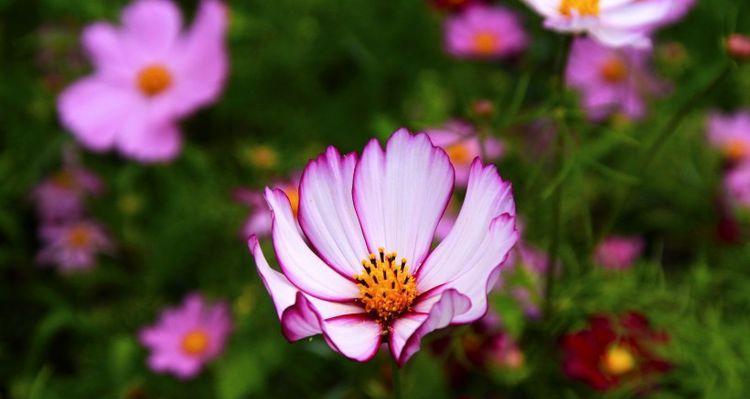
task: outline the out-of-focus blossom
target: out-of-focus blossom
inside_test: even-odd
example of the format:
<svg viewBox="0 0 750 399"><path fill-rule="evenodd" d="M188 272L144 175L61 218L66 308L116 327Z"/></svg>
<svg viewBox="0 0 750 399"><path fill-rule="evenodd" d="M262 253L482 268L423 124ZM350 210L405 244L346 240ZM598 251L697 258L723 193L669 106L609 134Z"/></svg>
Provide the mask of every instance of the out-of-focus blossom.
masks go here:
<svg viewBox="0 0 750 399"><path fill-rule="evenodd" d="M465 187L468 181L472 164L475 158L482 156L482 143L478 135L470 124L460 121L454 121L447 123L444 127L437 129L429 129L425 131L434 145L441 147L446 151L455 170L455 183L457 187ZM503 155L505 151L504 144L499 139L492 137L488 137L484 139L484 145L487 158L485 161L495 160Z"/></svg>
<svg viewBox="0 0 750 399"><path fill-rule="evenodd" d="M440 10L443 10L451 12L459 12L473 5L480 4L484 3L484 0L428 0L429 3L434 7Z"/></svg>
<svg viewBox="0 0 750 399"><path fill-rule="evenodd" d="M82 167L70 165L65 167L44 180L33 190L32 195L39 217L46 222L59 222L77 219L83 215L85 197L89 195L95 196L100 194L103 190L103 185L100 179L92 172Z"/></svg>
<svg viewBox="0 0 750 399"><path fill-rule="evenodd" d="M750 111L743 110L734 114L726 115L715 113L709 117L707 125L708 138L710 143L721 151L729 162L733 164L739 163L750 160Z"/></svg>
<svg viewBox="0 0 750 399"><path fill-rule="evenodd" d="M165 309L156 324L143 328L139 334L140 342L150 350L148 365L153 371L171 374L181 379L188 379L198 374L204 365L220 355L232 330L232 322L229 307L225 302L210 304L199 294L188 295L180 307Z"/></svg>
<svg viewBox="0 0 750 399"><path fill-rule="evenodd" d="M90 269L96 265L97 254L110 252L113 247L108 235L100 225L90 220L79 220L62 224L56 223L40 227L40 236L43 246L37 256L37 262L43 265L55 266L63 272L68 272L78 270Z"/></svg>
<svg viewBox="0 0 750 399"><path fill-rule="evenodd" d="M495 109L494 105L491 100L485 99L480 99L473 102L471 106L472 112L476 117L481 118L490 118L495 113Z"/></svg>
<svg viewBox="0 0 750 399"><path fill-rule="evenodd" d="M668 341L668 334L653 330L646 317L638 313L631 312L618 316L598 315L592 316L586 329L565 336L562 341L564 372L571 378L581 380L597 390L604 391L628 384L640 389L650 386L654 377L669 370L672 365L656 355L654 350Z"/></svg>
<svg viewBox="0 0 750 399"><path fill-rule="evenodd" d="M274 168L278 165L279 155L277 151L271 146L263 144L257 144L259 145L254 145L248 148L244 151L244 160L250 165L259 169L270 170Z"/></svg>
<svg viewBox="0 0 750 399"><path fill-rule="evenodd" d="M262 191L246 188L239 188L234 191L234 200L249 207L250 212L241 230L241 238L244 240L253 235L260 237L266 237L270 235L272 224L272 213L269 209ZM281 181L274 183L274 187L283 191L285 195L289 198L293 213L297 217L299 206L299 175L295 174L293 178L288 181Z"/></svg>
<svg viewBox="0 0 750 399"><path fill-rule="evenodd" d="M580 91L582 96L582 105L592 120L600 120L615 112L620 112L632 119L642 118L646 113L646 96L659 94L664 91L665 85L652 74L650 66L650 51L630 48L622 49L614 49L603 46L588 38L579 38L573 43L566 71L566 81L569 86Z"/></svg>
<svg viewBox="0 0 750 399"><path fill-rule="evenodd" d="M745 161L728 171L724 179L724 184L727 196L732 205L747 209L750 209L750 161Z"/></svg>
<svg viewBox="0 0 750 399"><path fill-rule="evenodd" d="M496 367L512 369L520 369L524 364L525 356L514 339L507 333L501 332L491 337L487 345L486 350L489 364Z"/></svg>
<svg viewBox="0 0 750 399"><path fill-rule="evenodd" d="M634 262L640 257L643 251L644 245L643 239L638 237L612 236L604 239L595 250L594 259L597 264L609 269L627 269L633 266Z"/></svg>
<svg viewBox="0 0 750 399"><path fill-rule="evenodd" d="M655 28L674 20L677 15L674 11L679 11L677 4L684 0L529 0L523 1L545 18L544 24L546 28L561 32L577 34L586 33L600 43L609 47L617 47L630 46L644 48L651 46L649 35Z"/></svg>
<svg viewBox="0 0 750 399"><path fill-rule="evenodd" d="M735 34L730 35L727 39L726 44L727 51L731 57L739 61L745 61L750 60L750 37L746 35L739 34Z"/></svg>
<svg viewBox="0 0 750 399"><path fill-rule="evenodd" d="M170 0L137 0L123 10L121 28L101 21L86 28L82 36L83 46L95 69L95 73L71 85L58 97L58 109L61 121L86 148L99 152L116 148L124 155L140 161L164 161L174 158L181 150L181 134L176 121L197 109L215 101L220 94L227 72L227 56L224 39L227 22L227 10L218 0L204 0L199 7L195 21L188 31L182 32L181 10Z"/></svg>
<svg viewBox="0 0 750 399"><path fill-rule="evenodd" d="M393 358L402 366L419 350L422 336L446 326L475 322L487 312L487 291L494 286L508 253L516 242L515 207L509 183L502 180L495 167L476 160L472 164L465 201L451 233L431 251L434 232L451 195L454 173L448 155L423 134L412 135L403 128L390 137L385 152L377 140L370 141L359 158L355 152L342 156L333 146L306 167L300 182L299 223L304 234L299 234L290 201L281 189L266 189L266 199L273 213L272 235L275 253L284 274L270 268L255 237L251 237L248 243L263 281L273 300L286 338L293 341L322 333L330 347L348 358L359 361L371 360L386 339Z"/></svg>
<svg viewBox="0 0 750 399"><path fill-rule="evenodd" d="M520 23L518 16L511 10L497 6L473 6L462 13L451 17L446 21L445 30L445 39L446 51L453 56L460 58L489 59L496 59L515 55L524 50L528 44L527 36Z"/></svg>

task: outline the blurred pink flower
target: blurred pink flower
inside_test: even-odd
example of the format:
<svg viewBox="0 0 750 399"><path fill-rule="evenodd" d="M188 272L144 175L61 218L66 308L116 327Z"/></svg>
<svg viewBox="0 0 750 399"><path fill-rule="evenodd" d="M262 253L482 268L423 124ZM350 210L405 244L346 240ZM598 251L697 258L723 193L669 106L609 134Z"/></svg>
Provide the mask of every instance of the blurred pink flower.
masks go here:
<svg viewBox="0 0 750 399"><path fill-rule="evenodd" d="M651 43L649 35L654 28L662 25L675 18L673 11L682 0L528 0L522 0L545 18L544 24L546 28L561 32L577 34L586 33L598 42L609 47L617 47L630 46L644 48L650 47Z"/></svg>
<svg viewBox="0 0 750 399"><path fill-rule="evenodd" d="M257 190L246 188L239 188L234 191L233 197L236 201L249 207L250 213L246 219L241 231L241 238L245 240L252 235L262 238L270 235L272 224L272 214L268 207L262 190ZM289 181L279 181L273 184L273 186L280 189L286 194L290 201L294 215L297 216L299 205L299 175L295 174Z"/></svg>
<svg viewBox="0 0 750 399"><path fill-rule="evenodd" d="M227 9L218 0L205 0L201 3L192 28L183 34L180 10L171 0L137 0L123 10L120 28L104 22L94 23L86 28L82 36L83 46L95 69L95 74L78 81L66 89L58 98L58 110L62 123L85 146L91 150L101 152L116 148L124 155L143 162L171 160L180 152L182 138L176 121L197 109L215 101L220 94L227 72L227 52L224 46L224 38L227 22Z"/></svg>
<svg viewBox="0 0 750 399"><path fill-rule="evenodd" d="M468 181L472 163L476 157L481 157L481 142L473 127L468 123L461 121L452 121L437 129L428 129L423 133L427 134L434 145L441 147L446 151L455 170L455 183L457 187L464 188ZM505 151L504 145L501 140L493 137L489 137L484 140L485 151L488 158L482 161L488 162L495 160L503 155Z"/></svg>
<svg viewBox="0 0 750 399"><path fill-rule="evenodd" d="M519 21L519 17L511 10L498 6L475 5L470 7L462 13L449 17L445 25L445 38L446 52L458 58L495 59L502 58L517 54L525 49L528 44L528 39Z"/></svg>
<svg viewBox="0 0 750 399"><path fill-rule="evenodd" d="M646 96L659 94L665 90L666 86L653 75L650 68L650 51L629 48L625 49L613 49L605 47L590 39L580 38L573 43L566 71L566 83L581 92L583 106L591 120L600 120L618 111L633 119L640 119L646 115Z"/></svg>
<svg viewBox="0 0 750 399"><path fill-rule="evenodd" d="M745 161L728 171L724 179L724 185L729 201L732 205L741 207L742 208L750 208L750 161Z"/></svg>
<svg viewBox="0 0 750 399"><path fill-rule="evenodd" d="M60 225L54 224L42 226L39 233L43 246L37 256L37 262L43 265L52 265L64 272L89 269L96 265L96 256L100 253L110 252L113 247L108 235L100 225L90 220L79 220Z"/></svg>
<svg viewBox="0 0 750 399"><path fill-rule="evenodd" d="M733 114L725 115L718 113L713 113L709 118L707 124L708 138L710 143L721 151L729 162L733 163L737 163L750 160L750 110L743 110Z"/></svg>
<svg viewBox="0 0 750 399"><path fill-rule="evenodd" d="M225 303L208 304L200 294L190 294L184 300L180 307L170 308L163 310L156 324L142 329L139 334L139 341L151 351L147 363L154 372L170 373L181 379L188 379L198 374L204 365L220 355L225 346L232 329L232 321L229 306Z"/></svg>
<svg viewBox="0 0 750 399"><path fill-rule="evenodd" d="M491 336L485 346L487 361L489 365L504 368L515 370L520 369L525 364L525 357L517 343L509 333L501 331Z"/></svg>
<svg viewBox="0 0 750 399"><path fill-rule="evenodd" d="M402 366L418 351L424 335L448 325L472 323L482 317L488 309L487 293L495 284L508 253L516 242L515 205L509 183L502 180L495 167L475 160L472 166L465 200L452 232L432 250L434 232L451 195L454 177L453 168L445 152L432 144L426 134L412 135L402 128L390 138L384 152L377 140L370 141L359 158L355 152L342 156L333 146L306 167L300 183L299 223L304 233L299 234L289 200L282 190L266 189L266 199L273 212L273 246L283 274L270 268L256 238L252 236L248 243L263 281L273 300L286 339L294 341L322 333L332 349L353 360L367 361L373 358L385 340L394 359Z"/></svg>
<svg viewBox="0 0 750 399"><path fill-rule="evenodd" d="M98 196L103 190L103 185L100 179L92 172L80 166L66 166L43 181L32 191L32 197L35 203L40 219L46 222L57 222L73 220L79 218L83 215L85 197L89 195Z"/></svg>
<svg viewBox="0 0 750 399"><path fill-rule="evenodd" d="M640 257L643 251L644 243L641 237L610 236L604 239L595 250L594 259L596 263L608 269L627 269L633 266L634 262Z"/></svg>

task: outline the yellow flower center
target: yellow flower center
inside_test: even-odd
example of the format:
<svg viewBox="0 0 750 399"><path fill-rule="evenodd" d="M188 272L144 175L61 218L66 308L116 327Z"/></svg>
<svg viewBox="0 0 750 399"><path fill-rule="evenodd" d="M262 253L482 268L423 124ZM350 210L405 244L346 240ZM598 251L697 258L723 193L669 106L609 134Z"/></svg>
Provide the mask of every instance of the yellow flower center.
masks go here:
<svg viewBox="0 0 750 399"><path fill-rule="evenodd" d="M622 375L634 369L635 365L635 359L632 353L627 349L618 345L614 345L608 349L603 360L603 367L606 372L613 375Z"/></svg>
<svg viewBox="0 0 750 399"><path fill-rule="evenodd" d="M467 165L471 163L473 159L472 155L470 151L466 145L462 143L457 143L446 147L446 151L451 161L455 165Z"/></svg>
<svg viewBox="0 0 750 399"><path fill-rule="evenodd" d="M184 353L191 356L198 356L203 354L208 349L209 343L209 338L206 332L200 329L196 329L185 334L181 343L181 347Z"/></svg>
<svg viewBox="0 0 750 399"><path fill-rule="evenodd" d="M74 177L70 172L66 171L59 171L52 177L52 181L57 187L65 189L70 189L75 188L76 183Z"/></svg>
<svg viewBox="0 0 750 399"><path fill-rule="evenodd" d="M568 17L575 15L582 16L597 16L599 13L599 0L562 0L559 9L561 14Z"/></svg>
<svg viewBox="0 0 750 399"><path fill-rule="evenodd" d="M381 324L386 324L391 320L409 310L412 303L417 295L417 290L414 277L409 271L406 258L396 261L397 253L386 254L384 248L379 248L378 254L370 254L368 258L362 261L364 271L354 277L358 284L360 293L358 300L364 306L366 311L377 318Z"/></svg>
<svg viewBox="0 0 750 399"><path fill-rule="evenodd" d="M289 199L292 210L295 216L298 214L299 206L299 191L297 187L293 185L289 185L282 188L282 189Z"/></svg>
<svg viewBox="0 0 750 399"><path fill-rule="evenodd" d="M605 81L612 83L619 83L623 81L627 76L627 66L623 60L618 57L613 57L604 63L601 68L601 74Z"/></svg>
<svg viewBox="0 0 750 399"><path fill-rule="evenodd" d="M137 82L138 87L145 96L152 97L157 95L168 89L172 84L172 76L169 70L164 66L160 64L153 64L144 68L138 73Z"/></svg>
<svg viewBox="0 0 750 399"><path fill-rule="evenodd" d="M91 241L91 233L88 228L84 225L78 225L80 226L75 226L70 229L67 234L67 241L70 247L79 249L87 247Z"/></svg>
<svg viewBox="0 0 750 399"><path fill-rule="evenodd" d="M479 32L473 36L473 41L474 49L476 53L483 55L491 55L497 51L500 47L500 43L499 39L495 33L489 32Z"/></svg>
<svg viewBox="0 0 750 399"><path fill-rule="evenodd" d="M731 139L724 149L726 157L731 160L736 161L746 157L746 156L750 155L750 149L746 142L742 140L738 139Z"/></svg>

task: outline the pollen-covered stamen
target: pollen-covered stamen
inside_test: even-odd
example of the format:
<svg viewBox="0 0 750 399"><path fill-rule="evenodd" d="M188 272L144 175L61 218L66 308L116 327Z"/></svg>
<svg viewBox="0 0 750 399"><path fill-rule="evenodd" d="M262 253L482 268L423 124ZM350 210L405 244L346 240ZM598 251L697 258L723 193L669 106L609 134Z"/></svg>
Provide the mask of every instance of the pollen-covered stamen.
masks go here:
<svg viewBox="0 0 750 399"><path fill-rule="evenodd" d="M386 253L384 248L379 248L378 254L370 254L368 258L362 261L364 271L354 277L358 284L360 292L358 301L364 306L366 311L374 316L382 323L386 323L410 309L412 303L417 295L416 283L413 276L410 272L405 258L397 260L397 253Z"/></svg>
<svg viewBox="0 0 750 399"><path fill-rule="evenodd" d="M597 16L599 13L599 0L562 0L559 7L560 13L568 17L575 15L580 16Z"/></svg>
<svg viewBox="0 0 750 399"><path fill-rule="evenodd" d="M162 64L153 64L147 66L140 71L137 76L137 86L144 95L148 97L152 97L162 93L172 85L172 75L168 69Z"/></svg>

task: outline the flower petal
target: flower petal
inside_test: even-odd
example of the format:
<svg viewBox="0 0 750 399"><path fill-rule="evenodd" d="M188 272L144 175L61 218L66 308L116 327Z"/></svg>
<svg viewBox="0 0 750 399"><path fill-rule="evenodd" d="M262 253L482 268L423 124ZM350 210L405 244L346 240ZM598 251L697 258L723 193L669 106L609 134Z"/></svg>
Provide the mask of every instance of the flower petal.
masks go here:
<svg viewBox="0 0 750 399"><path fill-rule="evenodd" d="M455 290L451 289L443 292L440 298L431 308L426 316L413 314L400 318L393 323L390 343L391 347L391 352L399 365L403 366L419 349L422 338L430 332L446 327L457 317L468 310L472 306L469 298ZM408 337L405 341L403 337Z"/></svg>
<svg viewBox="0 0 750 399"><path fill-rule="evenodd" d="M128 90L113 86L95 76L81 80L68 87L58 98L57 106L60 119L62 124L73 133L82 144L93 151L104 151L112 147L116 136L128 119L133 108L137 106L139 99Z"/></svg>
<svg viewBox="0 0 750 399"><path fill-rule="evenodd" d="M179 129L173 122L166 119L158 119L147 116L153 112L145 108L139 115L131 117L128 122L122 128L122 132L117 136L118 148L123 154L142 162L164 162L173 159L180 153L182 145L182 137Z"/></svg>
<svg viewBox="0 0 750 399"><path fill-rule="evenodd" d="M590 29L589 34L599 42L607 46L618 48L628 46L640 49L648 49L651 45L651 40L648 36L647 32L640 30L618 29L598 26Z"/></svg>
<svg viewBox="0 0 750 399"><path fill-rule="evenodd" d="M273 190L266 188L266 199L273 213L272 234L275 251L284 274L293 284L306 293L322 299L340 302L348 301L359 296L358 288L352 279L344 277L321 260L307 245L300 234L288 199L282 190L277 189Z"/></svg>
<svg viewBox="0 0 750 399"><path fill-rule="evenodd" d="M124 57L125 50L122 44L118 30L109 23L97 22L86 27L82 34L82 44L85 51L98 72L118 78L127 78L131 69L127 57Z"/></svg>
<svg viewBox="0 0 750 399"><path fill-rule="evenodd" d="M371 252L376 252L378 247L397 252L399 257L406 257L412 271L418 270L428 251L437 225L449 201L454 180L454 171L445 152L432 144L425 134L412 136L406 129L400 129L390 138L385 154L376 140L372 140L367 146L355 170L354 179L354 202L366 241Z"/></svg>
<svg viewBox="0 0 750 399"><path fill-rule="evenodd" d="M599 16L601 23L609 27L616 28L636 28L657 22L667 16L675 0L642 0L608 10L604 10Z"/></svg>
<svg viewBox="0 0 750 399"><path fill-rule="evenodd" d="M143 56L149 58L161 56L175 43L179 36L182 24L182 19L180 11L172 1L164 0L138 0L124 9L122 14L123 34L144 52Z"/></svg>
<svg viewBox="0 0 750 399"><path fill-rule="evenodd" d="M324 321L325 334L329 343L334 345L336 350L345 356L355 361L365 362L373 358L376 354L380 346L381 340L381 326L375 321L371 319L364 314L355 314L353 315L346 315L330 318Z"/></svg>
<svg viewBox="0 0 750 399"><path fill-rule="evenodd" d="M355 153L342 157L335 148L329 147L326 153L307 165L300 182L300 194L299 221L303 231L322 258L332 267L344 275L351 276L358 274L361 270L360 261L369 254L357 216L352 198L353 177L357 159Z"/></svg>

